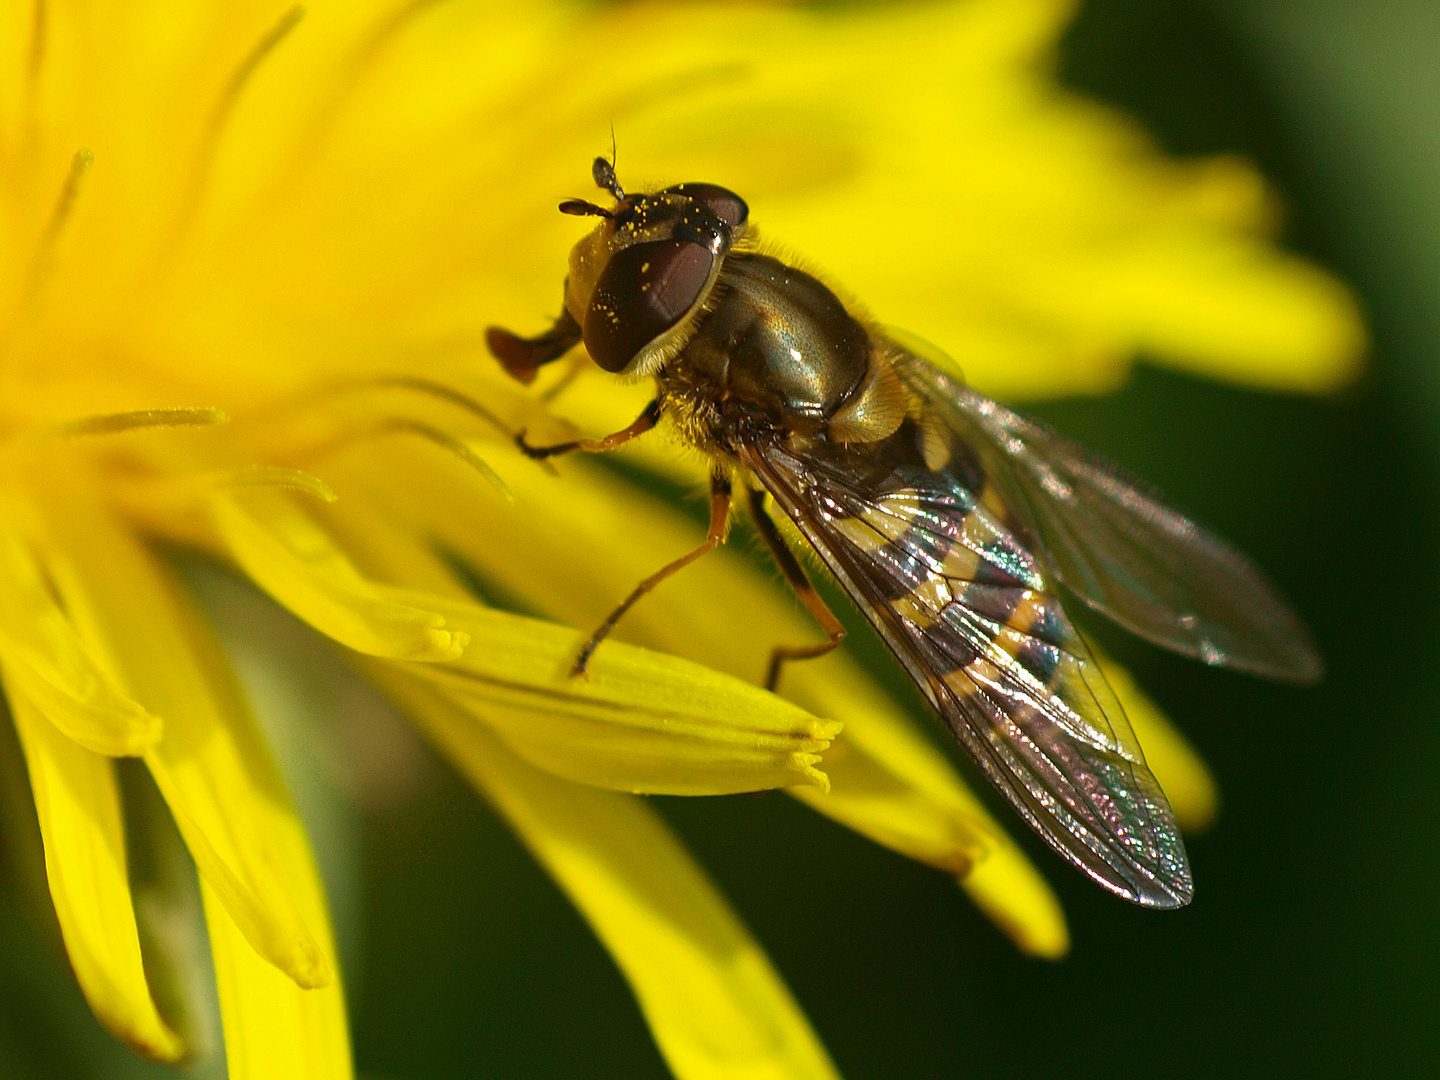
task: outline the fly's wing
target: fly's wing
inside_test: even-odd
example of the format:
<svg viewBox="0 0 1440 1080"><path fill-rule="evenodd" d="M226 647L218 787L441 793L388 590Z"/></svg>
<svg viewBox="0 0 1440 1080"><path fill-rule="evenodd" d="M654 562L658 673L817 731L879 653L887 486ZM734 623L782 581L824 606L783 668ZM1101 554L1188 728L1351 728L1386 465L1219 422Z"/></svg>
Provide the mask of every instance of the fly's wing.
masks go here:
<svg viewBox="0 0 1440 1080"><path fill-rule="evenodd" d="M1152 488L1127 476L1119 467L979 394L917 356L901 352L895 366L919 398L976 451L988 473L1025 526L1054 575L1086 603L1134 633L1158 645L1206 662L1294 683L1314 683L1322 676L1323 665L1305 626L1263 574L1245 556L1166 505Z"/></svg>
<svg viewBox="0 0 1440 1080"><path fill-rule="evenodd" d="M1172 812L1098 666L1060 607L1052 579L1018 533L987 483L981 462L954 432L912 416L882 442L846 447L822 441L799 455L779 435L761 436L741 449L742 459L794 521L990 780L1052 847L1106 888L1141 905L1169 908L1188 904L1193 890L1186 855Z"/></svg>

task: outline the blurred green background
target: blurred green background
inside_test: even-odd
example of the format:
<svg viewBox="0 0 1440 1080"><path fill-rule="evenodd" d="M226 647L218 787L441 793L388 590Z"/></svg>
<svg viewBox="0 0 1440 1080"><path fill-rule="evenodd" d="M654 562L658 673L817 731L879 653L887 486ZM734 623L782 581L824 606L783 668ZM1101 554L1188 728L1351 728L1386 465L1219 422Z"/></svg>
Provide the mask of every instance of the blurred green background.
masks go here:
<svg viewBox="0 0 1440 1080"><path fill-rule="evenodd" d="M1198 888L1195 905L1175 915L1141 911L1110 898L1023 836L1065 903L1075 944L1059 964L1022 959L945 878L838 828L778 793L712 800L656 799L775 958L848 1080L942 1077L1392 1075L1440 1071L1440 933L1436 920L1440 641L1440 3L1422 0L1090 0L1063 45L1063 80L1138 117L1171 154L1238 152L1257 160L1285 199L1285 243L1349 280L1369 312L1375 352L1362 383L1327 401L1237 391L1144 366L1115 398L1043 404L1030 410L1157 484L1264 564L1314 625L1331 669L1322 687L1297 691L1206 669L1109 633L1104 637L1211 762L1224 794L1219 823L1190 846ZM359 805L332 788L293 731L280 746L321 849L349 971L357 1063L362 1076L407 1080L447 1077L666 1077L622 979L574 912L508 833L450 771L372 717L380 785ZM173 1074L134 1062L99 1032L26 900L24 880L9 872L0 886L0 1077L156 1077ZM377 710L305 631L235 584L195 567L246 673L263 682L259 643L281 637L298 703L365 717Z"/></svg>

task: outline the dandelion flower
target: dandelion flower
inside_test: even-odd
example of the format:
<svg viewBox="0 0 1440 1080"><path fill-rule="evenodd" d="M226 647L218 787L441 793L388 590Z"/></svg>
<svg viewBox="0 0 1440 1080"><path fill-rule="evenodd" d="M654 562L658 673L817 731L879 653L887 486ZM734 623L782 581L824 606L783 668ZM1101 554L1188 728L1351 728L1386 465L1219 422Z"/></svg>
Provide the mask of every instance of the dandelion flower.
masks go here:
<svg viewBox="0 0 1440 1080"><path fill-rule="evenodd" d="M222 653L161 547L189 546L223 559L350 654L498 809L585 916L617 961L676 1076L830 1077L835 1069L767 957L640 793L711 794L783 787L847 826L953 875L1024 950L1053 957L1067 946L1055 897L916 724L840 655L795 672L787 701L753 687L770 644L808 633L774 585L723 551L645 601L595 658L588 683L564 679L565 660L616 597L695 540L689 519L592 462L567 462L551 477L507 448L514 428L609 430L634 393L588 374L534 396L505 381L481 347L486 324L524 325L552 308L575 223L553 212L615 128L628 178L712 180L743 192L768 229L857 291L881 317L946 345L987 391L1017 395L1106 390L1121 380L1134 351L1244 384L1319 391L1348 378L1363 341L1344 289L1268 244L1268 190L1242 161L1166 162L1126 120L1056 89L1047 68L1070 5L1056 0L983 0L824 12L770 5L380 2L76 5L38 0L0 17L0 675L27 766L54 906L78 983L102 1024L145 1056L179 1062L188 1046L150 984L129 880L117 758L142 760L198 870L231 1077L350 1075L343 993L321 882L286 788ZM1214 797L1203 765L1118 671L1115 678L1182 820L1203 820ZM466 581L493 582L551 621L523 618L484 604ZM632 453L639 466L688 477L694 468L656 439Z"/></svg>

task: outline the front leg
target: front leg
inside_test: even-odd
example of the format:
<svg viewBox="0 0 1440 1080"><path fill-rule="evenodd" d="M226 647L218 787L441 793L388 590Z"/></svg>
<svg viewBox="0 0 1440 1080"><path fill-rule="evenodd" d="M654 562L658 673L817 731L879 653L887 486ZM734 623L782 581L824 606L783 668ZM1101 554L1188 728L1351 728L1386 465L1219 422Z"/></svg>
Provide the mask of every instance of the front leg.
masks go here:
<svg viewBox="0 0 1440 1080"><path fill-rule="evenodd" d="M522 430L515 437L515 443L519 450L531 459L540 461L574 451L601 452L612 450L651 430L657 425L660 415L660 402L658 398L651 401L637 419L624 429L599 439L581 439L542 447L532 446L524 440L526 432Z"/></svg>
<svg viewBox="0 0 1440 1080"><path fill-rule="evenodd" d="M512 332L499 327L489 327L486 332L487 346L508 374L523 384L530 385L535 379L539 368L560 358L582 340L582 329L566 307L562 307L562 311L551 329L533 338L522 338Z"/></svg>

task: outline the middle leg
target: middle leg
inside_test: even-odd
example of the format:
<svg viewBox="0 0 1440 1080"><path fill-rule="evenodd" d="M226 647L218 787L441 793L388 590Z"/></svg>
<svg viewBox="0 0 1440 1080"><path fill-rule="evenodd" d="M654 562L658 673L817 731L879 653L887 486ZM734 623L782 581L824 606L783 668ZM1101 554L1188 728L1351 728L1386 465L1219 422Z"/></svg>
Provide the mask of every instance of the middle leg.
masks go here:
<svg viewBox="0 0 1440 1080"><path fill-rule="evenodd" d="M572 678L584 676L589 661L596 649L608 636L621 619L635 603L664 580L716 548L726 539L731 498L731 482L729 476L716 471L712 473L710 481L710 521L706 540L690 552L667 565L643 581L617 606L583 646L569 673Z"/></svg>

